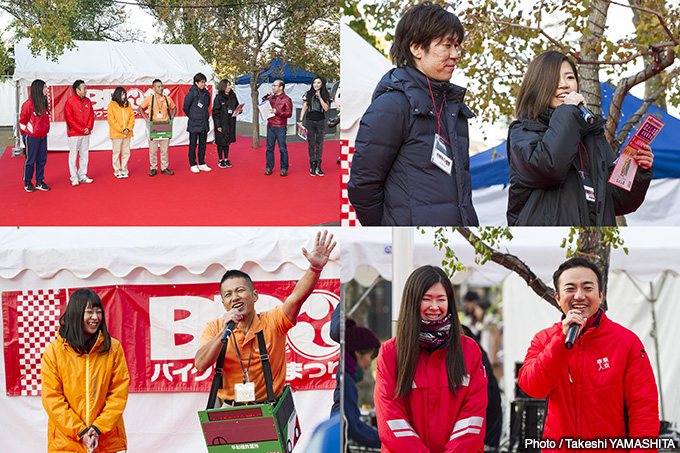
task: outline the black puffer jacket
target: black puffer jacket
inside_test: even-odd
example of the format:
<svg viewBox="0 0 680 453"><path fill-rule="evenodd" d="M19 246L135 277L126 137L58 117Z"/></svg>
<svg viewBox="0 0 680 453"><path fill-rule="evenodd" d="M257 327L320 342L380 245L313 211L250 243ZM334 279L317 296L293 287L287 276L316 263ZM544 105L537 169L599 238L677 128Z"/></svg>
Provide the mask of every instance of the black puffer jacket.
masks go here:
<svg viewBox="0 0 680 453"><path fill-rule="evenodd" d="M654 171L640 166L630 193L607 182L615 165L616 156L604 136L604 119L598 117L593 125L586 124L577 108L571 105L562 105L557 107L551 115L543 114L538 122L524 118L515 121L510 125L507 143L507 152L510 170L510 183L507 218L509 225L586 226L616 226L615 215L623 215L634 211L642 204ZM581 161L586 173L589 169L595 192L595 204L591 213L586 200L584 186L580 175ZM579 141L583 141L589 157L579 158Z"/></svg>
<svg viewBox="0 0 680 453"><path fill-rule="evenodd" d="M183 103L183 112L188 116L187 131L195 133L209 133L210 102L211 104L210 93L206 88L199 90L198 86L194 84L185 97ZM198 107L200 103L203 107Z"/></svg>
<svg viewBox="0 0 680 453"><path fill-rule="evenodd" d="M454 168L450 176L431 162L434 138L438 130L437 119L426 76L413 67L391 69L382 79L375 90L371 104L362 118L356 141L348 189L349 198L362 225L478 225L478 219L471 200L471 180L469 170L468 118L475 116L463 102L466 90L447 82L429 81L439 110L444 95L446 102L439 120L452 145Z"/></svg>
<svg viewBox="0 0 680 453"><path fill-rule="evenodd" d="M213 121L215 129L215 143L220 146L225 146L236 141L236 117L233 116L233 112L239 104L238 100L234 91L230 91L228 95L222 93L216 94L213 104ZM222 128L222 132L217 131L218 126Z"/></svg>

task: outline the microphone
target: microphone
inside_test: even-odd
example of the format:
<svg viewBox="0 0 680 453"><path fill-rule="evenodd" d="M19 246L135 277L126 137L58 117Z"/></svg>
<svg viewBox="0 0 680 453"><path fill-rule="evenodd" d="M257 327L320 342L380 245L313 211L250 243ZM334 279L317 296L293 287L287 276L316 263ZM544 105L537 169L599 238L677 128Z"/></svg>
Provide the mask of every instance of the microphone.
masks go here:
<svg viewBox="0 0 680 453"><path fill-rule="evenodd" d="M572 349L574 345L578 331L580 326L576 323L571 323L566 336L565 345L566 349Z"/></svg>
<svg viewBox="0 0 680 453"><path fill-rule="evenodd" d="M581 103L581 104L577 105L582 114L583 118L588 124L592 124L595 122L595 118L594 114Z"/></svg>
<svg viewBox="0 0 680 453"><path fill-rule="evenodd" d="M229 337L232 333L232 330L235 324L235 322L233 321L229 321L227 325L224 333L222 339L221 338L222 343L226 343L228 341Z"/></svg>

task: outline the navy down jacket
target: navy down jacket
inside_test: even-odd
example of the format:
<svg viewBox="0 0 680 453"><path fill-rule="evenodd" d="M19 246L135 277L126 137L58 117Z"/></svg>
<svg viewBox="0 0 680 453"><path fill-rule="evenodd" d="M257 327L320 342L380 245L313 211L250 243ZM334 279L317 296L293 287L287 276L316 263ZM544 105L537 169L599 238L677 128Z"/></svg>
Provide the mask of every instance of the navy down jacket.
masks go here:
<svg viewBox="0 0 680 453"><path fill-rule="evenodd" d="M466 90L447 82L429 81L423 73L411 67L393 68L383 76L373 95L372 102L362 118L356 140L348 189L348 196L362 225L434 225L477 226L478 219L472 203L469 158L468 119L475 116L463 102ZM453 168L450 176L431 162L435 134L439 131L432 95L439 111L445 98L439 119L443 136L450 138L449 157L453 159Z"/></svg>
<svg viewBox="0 0 680 453"><path fill-rule="evenodd" d="M209 132L210 105L211 101L209 92L205 87L200 91L195 83L190 89L184 99L183 106L183 112L188 116L187 131L195 133L205 133Z"/></svg>

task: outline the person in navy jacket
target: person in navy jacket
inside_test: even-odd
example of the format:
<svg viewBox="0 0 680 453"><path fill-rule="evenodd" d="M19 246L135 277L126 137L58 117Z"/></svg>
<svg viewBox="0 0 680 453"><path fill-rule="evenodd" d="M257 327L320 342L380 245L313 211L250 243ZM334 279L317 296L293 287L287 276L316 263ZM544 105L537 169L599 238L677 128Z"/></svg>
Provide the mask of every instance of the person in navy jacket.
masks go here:
<svg viewBox="0 0 680 453"><path fill-rule="evenodd" d="M198 73L193 78L194 84L184 98L183 109L188 118L187 129L190 135L189 149L188 152L190 168L193 173L199 173L199 171L211 171L211 168L205 164L205 157L207 137L209 130L210 107L211 101L210 94L206 87L207 78L203 73ZM195 153L198 144L198 157Z"/></svg>

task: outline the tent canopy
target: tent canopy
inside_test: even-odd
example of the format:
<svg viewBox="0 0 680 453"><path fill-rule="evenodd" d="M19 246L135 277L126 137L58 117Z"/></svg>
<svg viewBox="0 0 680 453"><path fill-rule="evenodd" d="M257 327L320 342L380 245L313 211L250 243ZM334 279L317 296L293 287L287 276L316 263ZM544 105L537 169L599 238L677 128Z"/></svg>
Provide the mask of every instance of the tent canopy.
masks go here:
<svg viewBox="0 0 680 453"><path fill-rule="evenodd" d="M664 127L651 145L655 155L654 168L654 178L680 178L680 119L674 117L664 110L653 105L647 110L647 114L652 114L665 123ZM471 157L470 162L473 189L500 184L509 184L509 166L508 168L506 140L497 146ZM624 100L618 131L623 125L635 112L644 101L628 93ZM607 112L615 89L608 83L601 83L603 111ZM641 120L631 131L624 144L630 139L646 116L646 113Z"/></svg>
<svg viewBox="0 0 680 453"><path fill-rule="evenodd" d="M69 85L73 83L74 77L81 78L91 85L117 83L122 85L129 84L150 84L154 79L158 78L169 84L186 83L191 81L194 74L201 71L210 79L214 72L192 45L180 44L157 44L121 42L87 41L74 41L75 48L66 50L56 61L48 60L45 52L33 57L28 47L29 41L23 38L15 46L16 66L13 79L18 80L24 85L29 85L34 79L41 79L52 85Z"/></svg>
<svg viewBox="0 0 680 453"><path fill-rule="evenodd" d="M286 84L290 83L311 84L315 75L312 73L296 67L292 67L287 63L277 59L278 60L273 60L269 68L262 74L258 80L259 83L270 83L277 79L282 79ZM235 82L236 85L249 85L251 76L249 74L237 78Z"/></svg>

